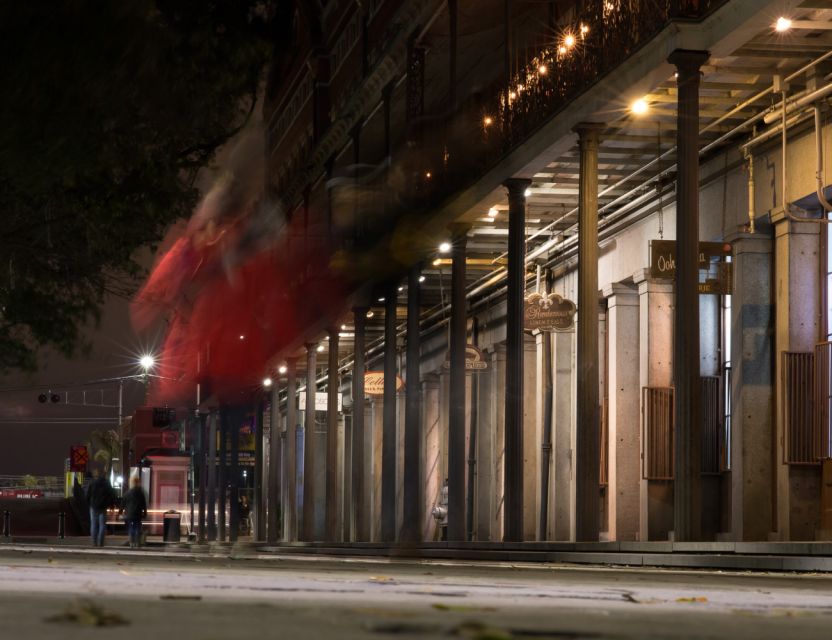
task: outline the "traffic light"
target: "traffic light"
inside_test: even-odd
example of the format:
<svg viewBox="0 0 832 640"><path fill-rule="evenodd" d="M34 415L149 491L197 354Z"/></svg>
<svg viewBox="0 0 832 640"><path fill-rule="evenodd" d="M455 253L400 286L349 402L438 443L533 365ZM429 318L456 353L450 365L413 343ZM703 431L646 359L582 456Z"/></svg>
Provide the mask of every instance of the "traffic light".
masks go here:
<svg viewBox="0 0 832 640"><path fill-rule="evenodd" d="M48 400L52 402L50 403L56 404L60 402L60 395L56 393L52 393L48 394L44 393L38 394L38 403L45 404Z"/></svg>

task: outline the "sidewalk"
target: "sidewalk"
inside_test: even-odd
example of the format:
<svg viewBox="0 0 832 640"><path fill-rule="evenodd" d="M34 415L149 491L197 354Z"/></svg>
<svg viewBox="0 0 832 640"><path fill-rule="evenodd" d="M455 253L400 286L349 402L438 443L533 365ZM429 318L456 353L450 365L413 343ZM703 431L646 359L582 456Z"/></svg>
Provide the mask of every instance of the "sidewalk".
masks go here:
<svg viewBox="0 0 832 640"><path fill-rule="evenodd" d="M371 543L283 543L273 546L245 539L233 544L226 542L196 543L192 542L166 543L159 537L149 537L147 545L138 550L128 549L124 536L109 536L104 548L91 548L88 538L0 538L0 554L5 550L33 551L46 548L59 553L102 554L123 553L177 557L217 557L266 560L290 557L396 560L473 561L572 564L748 571L832 572L832 543L826 542L703 542L697 543L645 542L556 543L552 542L502 543L425 543L414 545Z"/></svg>

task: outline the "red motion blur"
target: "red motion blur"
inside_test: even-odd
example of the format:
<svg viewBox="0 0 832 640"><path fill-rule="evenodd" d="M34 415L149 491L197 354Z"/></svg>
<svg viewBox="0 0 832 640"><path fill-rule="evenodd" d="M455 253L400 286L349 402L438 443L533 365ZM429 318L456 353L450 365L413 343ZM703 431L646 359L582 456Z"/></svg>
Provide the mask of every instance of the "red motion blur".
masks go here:
<svg viewBox="0 0 832 640"><path fill-rule="evenodd" d="M259 388L269 363L298 338L304 328L323 320L334 322L342 311L348 286L331 268L332 248L326 241L305 238L299 222L290 223L271 241L258 240L260 246L247 254L241 246L246 220L239 218L217 226L211 223L198 230L188 230L160 260L133 303L132 311L134 324L141 330L162 314L168 315L168 328L156 373L160 376L151 387L151 404L191 404L195 398L197 381L202 384L202 400L212 395L221 403L238 403L250 400Z"/></svg>

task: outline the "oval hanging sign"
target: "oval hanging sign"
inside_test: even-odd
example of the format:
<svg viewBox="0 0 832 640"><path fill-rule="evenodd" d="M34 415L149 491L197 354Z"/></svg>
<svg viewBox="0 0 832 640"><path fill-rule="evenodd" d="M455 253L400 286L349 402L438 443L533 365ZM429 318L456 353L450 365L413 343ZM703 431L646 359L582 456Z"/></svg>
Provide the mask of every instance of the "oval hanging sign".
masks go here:
<svg viewBox="0 0 832 640"><path fill-rule="evenodd" d="M488 362L483 353L478 347L472 344L467 344L465 350L465 370L476 372L485 370L489 367ZM446 359L443 364L444 369L450 369L450 360Z"/></svg>
<svg viewBox="0 0 832 640"><path fill-rule="evenodd" d="M366 371L364 378L365 395L376 396L380 396L384 394L384 371ZM396 379L396 390L397 392L404 388L404 382L397 374Z"/></svg>
<svg viewBox="0 0 832 640"><path fill-rule="evenodd" d="M546 294L532 293L526 297L524 311L524 326L525 330L560 331L568 331L574 328L574 319L576 312L576 307L575 303L555 293Z"/></svg>

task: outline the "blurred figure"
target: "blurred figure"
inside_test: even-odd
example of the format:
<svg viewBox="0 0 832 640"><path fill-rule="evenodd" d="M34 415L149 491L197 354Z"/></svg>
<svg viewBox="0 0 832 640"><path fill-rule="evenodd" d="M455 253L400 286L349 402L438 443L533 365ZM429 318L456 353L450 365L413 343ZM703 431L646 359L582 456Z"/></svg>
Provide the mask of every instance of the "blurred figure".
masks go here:
<svg viewBox="0 0 832 640"><path fill-rule="evenodd" d="M239 499L239 514L240 522L239 520L240 533L248 534L252 531L251 522L251 510L247 494L242 494Z"/></svg>
<svg viewBox="0 0 832 640"><path fill-rule="evenodd" d="M124 495L123 502L124 513L123 517L127 527L129 539L130 548L137 548L141 545L142 522L147 516L147 504L145 495L141 484L141 480L139 476L132 476L130 483L131 487L128 492Z"/></svg>
<svg viewBox="0 0 832 640"><path fill-rule="evenodd" d="M106 477L96 469L93 473L93 479L87 488L86 497L90 512L90 526L92 545L98 547L103 547L106 529L106 512L108 508L114 505L116 497L114 491Z"/></svg>
<svg viewBox="0 0 832 640"><path fill-rule="evenodd" d="M446 478L443 483L438 497L437 502L432 511L432 515L437 522L440 533L440 541L447 541L448 509L448 479Z"/></svg>

